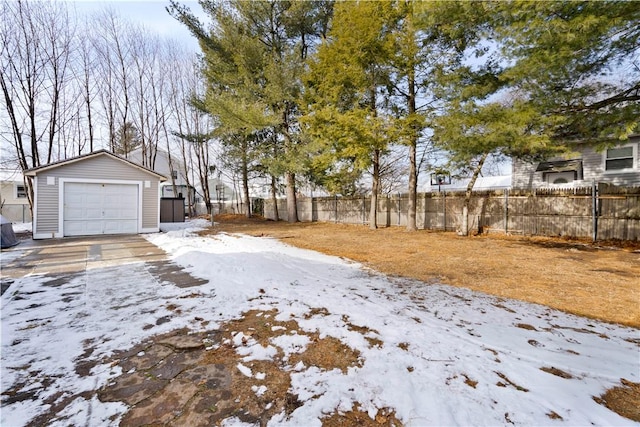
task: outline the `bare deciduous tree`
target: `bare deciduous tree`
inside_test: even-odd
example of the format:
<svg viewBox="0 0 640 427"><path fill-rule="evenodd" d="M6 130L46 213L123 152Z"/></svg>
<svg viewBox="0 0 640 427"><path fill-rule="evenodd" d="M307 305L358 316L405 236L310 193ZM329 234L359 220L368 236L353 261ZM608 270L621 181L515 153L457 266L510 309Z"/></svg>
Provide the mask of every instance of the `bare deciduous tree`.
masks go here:
<svg viewBox="0 0 640 427"><path fill-rule="evenodd" d="M2 46L2 69L0 73L0 79L5 106L1 120L12 133L3 135L15 149L18 163L23 170L56 160L54 153L55 144L61 125L62 100L65 86L68 82L69 62L74 34L74 23L71 19L65 6L56 2L30 2L19 0L2 2L0 13L1 28L0 39ZM33 201L33 191L29 182L27 184L29 201Z"/></svg>

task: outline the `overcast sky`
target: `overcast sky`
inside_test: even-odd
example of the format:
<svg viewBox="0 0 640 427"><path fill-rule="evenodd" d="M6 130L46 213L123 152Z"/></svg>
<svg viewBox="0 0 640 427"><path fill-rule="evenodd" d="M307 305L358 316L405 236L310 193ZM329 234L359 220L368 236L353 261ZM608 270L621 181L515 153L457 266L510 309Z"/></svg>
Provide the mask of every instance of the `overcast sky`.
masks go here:
<svg viewBox="0 0 640 427"><path fill-rule="evenodd" d="M169 36L184 41L188 47L193 48L194 51L199 49L197 42L185 26L180 23L176 20L166 11L166 7L170 4L169 0L114 0L110 1L92 0L79 0L75 1L70 1L76 8L80 14L98 12L110 6L120 12L123 17L125 17L133 22L142 24L149 29L156 32L162 36ZM202 13L197 1L191 0L180 0L180 3L185 4L193 10Z"/></svg>

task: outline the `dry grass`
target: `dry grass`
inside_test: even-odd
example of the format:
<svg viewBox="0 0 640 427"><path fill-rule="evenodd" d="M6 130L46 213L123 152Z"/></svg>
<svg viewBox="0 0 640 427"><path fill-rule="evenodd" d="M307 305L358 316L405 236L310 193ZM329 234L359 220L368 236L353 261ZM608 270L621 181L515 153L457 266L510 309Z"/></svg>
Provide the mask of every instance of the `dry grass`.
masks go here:
<svg viewBox="0 0 640 427"><path fill-rule="evenodd" d="M585 242L556 239L492 235L463 238L451 233L421 231L410 233L401 228L387 228L371 230L363 226L319 223L288 223L267 221L260 218L247 219L241 216L225 216L216 218L218 225L202 234L235 233L277 238L291 245L359 261L376 270L389 274L418 279L427 283L444 283L484 292L498 296L536 303L583 316L640 328L640 243L628 242L611 247L595 246ZM281 354L272 362L254 362L247 364L255 371L265 372L269 393L258 398L250 387L251 382L234 368L240 359L232 348L224 346L210 353L208 363L224 363L234 370L232 381L238 399L234 403L248 415L262 423L275 413L291 413L299 404L296 397L288 393L290 367L301 361L307 366L316 366L326 370L337 368L344 372L349 366L359 366L361 361L357 352L333 338L319 339L317 333L306 333L312 341L305 351L284 361ZM285 332L274 332L272 326L283 326L282 330L298 330L296 322L275 322L276 312L246 312L242 319L228 323L221 328L230 339L234 331L242 331L265 346L272 337ZM640 385L623 379L620 384L594 400L623 416L639 422ZM324 426L402 426L392 410L382 409L373 420L356 405L351 411L328 414L322 421ZM497 386L510 387L519 392L529 392L497 371ZM564 378L571 378L570 374L553 367L541 367L544 372ZM374 331L350 324L348 318L343 318L349 328L366 336ZM307 316L322 316L330 313L325 307L311 309ZM474 388L478 383L465 375L465 384ZM563 419L552 411L546 414L551 419ZM517 324L521 328L535 330L530 324ZM401 343L399 347L408 351L409 344ZM371 346L379 344L372 339Z"/></svg>
<svg viewBox="0 0 640 427"><path fill-rule="evenodd" d="M322 419L322 425L325 427L335 427L354 426L363 427L400 426L403 424L395 417L395 413L391 410L385 409L380 410L373 420L366 412L364 412L356 407L355 409L344 413L336 412Z"/></svg>
<svg viewBox="0 0 640 427"><path fill-rule="evenodd" d="M324 370L339 369L346 373L349 367L362 366L357 352L333 337L319 338L319 334L301 331L296 321L279 321L275 319L278 313L275 309L268 311L258 311L254 310L243 313L242 318L223 323L220 328L223 345L208 351L202 363L206 365L211 364L224 365L230 374L232 395L217 402L215 411L240 417L244 421L264 425L274 416L283 412L288 415L301 405L296 395L290 394L291 372L300 361L306 366L314 366ZM234 336L240 332L246 337L250 337L265 347L271 344L271 340L275 337L291 333L308 335L310 343L303 352L285 358L281 349L277 347L277 355L271 360L256 360L244 362L232 343ZM239 362L251 370L254 376L249 378L238 370ZM354 421L357 417L352 416L340 425L358 426L363 424ZM256 383L265 386L264 392L258 392ZM262 379L257 378L259 372ZM241 346L247 345L243 342Z"/></svg>
<svg viewBox="0 0 640 427"><path fill-rule="evenodd" d="M218 224L206 233L228 232L273 237L291 245L359 261L376 270L389 274L418 279L427 283L444 283L467 288L499 296L541 304L574 314L640 328L640 243L627 242L622 248L599 247L583 242L549 238L490 235L460 237L453 233L423 231L408 232L401 228L385 228L371 230L364 226L321 223L290 223L269 221L259 218L247 219L241 216L228 215L215 218Z"/></svg>
<svg viewBox="0 0 640 427"><path fill-rule="evenodd" d="M621 386L610 389L604 394L598 398L594 397L595 401L606 406L608 408L622 416L637 422L640 422L640 383L635 383L621 378Z"/></svg>

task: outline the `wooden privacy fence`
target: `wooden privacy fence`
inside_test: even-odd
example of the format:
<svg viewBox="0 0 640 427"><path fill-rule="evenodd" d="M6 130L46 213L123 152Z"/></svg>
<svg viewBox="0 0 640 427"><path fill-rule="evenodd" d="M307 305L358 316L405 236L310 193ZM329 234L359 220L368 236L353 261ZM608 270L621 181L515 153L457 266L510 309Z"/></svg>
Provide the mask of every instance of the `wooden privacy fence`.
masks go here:
<svg viewBox="0 0 640 427"><path fill-rule="evenodd" d="M560 236L601 240L611 239L630 240L640 240L640 187L622 188L600 184L592 187L565 189L511 190L474 192L470 200L469 213L470 233L485 233L498 232L527 235ZM298 197L298 214L301 221L313 221L358 224L369 224L370 197L347 198L337 197L318 197L310 198ZM419 193L417 201L416 218L418 227L424 229L454 231L459 230L464 199L464 192L436 192L432 193ZM378 197L377 222L379 226L407 226L408 194L396 194ZM264 200L264 216L275 220L272 200ZM279 219L287 220L286 199L278 200Z"/></svg>

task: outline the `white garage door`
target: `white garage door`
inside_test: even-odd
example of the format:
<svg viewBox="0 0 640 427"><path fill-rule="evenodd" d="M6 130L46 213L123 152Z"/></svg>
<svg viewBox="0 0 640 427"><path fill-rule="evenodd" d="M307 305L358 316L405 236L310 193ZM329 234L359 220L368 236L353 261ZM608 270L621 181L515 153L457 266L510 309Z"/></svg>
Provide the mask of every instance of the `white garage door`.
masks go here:
<svg viewBox="0 0 640 427"><path fill-rule="evenodd" d="M125 184L70 183L64 183L64 202L63 223L65 236L76 236L110 234L121 234L138 233L138 186Z"/></svg>

